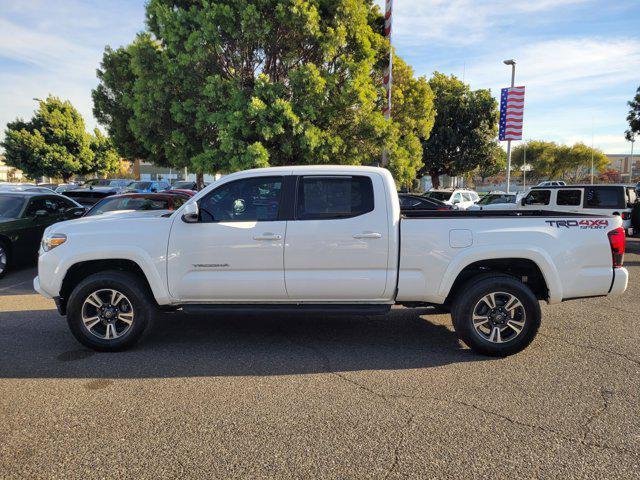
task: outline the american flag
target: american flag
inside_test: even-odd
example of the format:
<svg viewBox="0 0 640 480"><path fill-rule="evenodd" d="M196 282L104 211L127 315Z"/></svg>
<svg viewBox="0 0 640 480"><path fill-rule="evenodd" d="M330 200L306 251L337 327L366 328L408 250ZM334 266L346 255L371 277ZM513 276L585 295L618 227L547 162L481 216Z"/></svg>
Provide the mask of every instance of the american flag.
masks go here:
<svg viewBox="0 0 640 480"><path fill-rule="evenodd" d="M499 141L512 140L522 140L523 115L524 109L525 86L519 86L517 87L503 88L501 92L500 117L499 128Z"/></svg>

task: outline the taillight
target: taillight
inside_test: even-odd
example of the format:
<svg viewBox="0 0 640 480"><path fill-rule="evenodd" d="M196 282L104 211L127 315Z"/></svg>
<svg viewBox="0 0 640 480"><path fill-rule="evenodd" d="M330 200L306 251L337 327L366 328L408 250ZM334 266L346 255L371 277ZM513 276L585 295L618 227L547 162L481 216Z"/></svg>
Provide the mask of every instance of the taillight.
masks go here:
<svg viewBox="0 0 640 480"><path fill-rule="evenodd" d="M438 207L437 210L440 211L448 211L452 209L449 207Z"/></svg>
<svg viewBox="0 0 640 480"><path fill-rule="evenodd" d="M620 227L608 232L608 236L612 254L612 260L614 268L618 268L623 266L624 256L626 244L625 232L623 228Z"/></svg>
<svg viewBox="0 0 640 480"><path fill-rule="evenodd" d="M623 212L622 213L621 218L624 220L629 220L631 217L631 213L627 211Z"/></svg>

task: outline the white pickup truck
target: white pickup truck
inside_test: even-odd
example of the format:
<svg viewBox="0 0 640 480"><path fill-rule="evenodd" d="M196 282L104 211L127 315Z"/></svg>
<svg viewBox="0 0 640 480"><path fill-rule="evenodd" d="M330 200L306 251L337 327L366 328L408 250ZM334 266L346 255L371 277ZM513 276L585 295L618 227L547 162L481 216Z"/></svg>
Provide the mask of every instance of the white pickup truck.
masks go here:
<svg viewBox="0 0 640 480"><path fill-rule="evenodd" d="M372 167L308 166L250 170L227 175L199 193L175 212L151 217L128 214L86 218L53 224L44 233L34 288L44 296L55 299L60 314L66 315L71 331L82 344L98 350L119 350L134 344L157 311L179 309L194 313L241 311L300 311L385 313L394 305L438 305L450 309L457 334L471 348L487 355L508 355L522 350L533 340L541 321L540 299L552 304L575 298L621 294L627 288L628 272L622 265L626 239L619 218L536 211L443 211L400 208L394 180L387 170Z"/></svg>

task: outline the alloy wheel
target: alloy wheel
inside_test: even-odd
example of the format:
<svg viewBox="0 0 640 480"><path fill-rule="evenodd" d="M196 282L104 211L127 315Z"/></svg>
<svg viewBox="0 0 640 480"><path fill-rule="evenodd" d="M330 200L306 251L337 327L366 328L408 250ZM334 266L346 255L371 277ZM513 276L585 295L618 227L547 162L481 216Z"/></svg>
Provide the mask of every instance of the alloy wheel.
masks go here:
<svg viewBox="0 0 640 480"><path fill-rule="evenodd" d="M525 309L522 303L517 297L512 294L504 292L492 292L482 297L476 304L473 310L472 317L473 326L477 335L486 340L492 343L503 343L511 341L519 335L523 331L526 320L526 314Z"/></svg>
<svg viewBox="0 0 640 480"><path fill-rule="evenodd" d="M0 246L0 274L4 273L7 267L8 259L8 255L6 250L1 244Z"/></svg>
<svg viewBox="0 0 640 480"><path fill-rule="evenodd" d="M120 291L113 289L101 289L93 292L87 296L83 304L81 313L83 326L93 335L104 340L112 340L120 337L127 333L133 325L134 319L134 310L131 301Z"/></svg>

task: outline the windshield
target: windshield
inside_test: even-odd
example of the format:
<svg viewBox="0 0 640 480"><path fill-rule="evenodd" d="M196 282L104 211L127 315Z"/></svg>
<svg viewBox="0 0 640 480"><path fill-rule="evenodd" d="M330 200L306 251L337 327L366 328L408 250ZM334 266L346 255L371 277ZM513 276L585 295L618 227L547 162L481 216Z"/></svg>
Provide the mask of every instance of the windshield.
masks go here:
<svg viewBox="0 0 640 480"><path fill-rule="evenodd" d="M425 193L424 196L441 201L447 201L451 198L452 192L431 191Z"/></svg>
<svg viewBox="0 0 640 480"><path fill-rule="evenodd" d="M172 203L167 199L131 197L123 197L119 198L108 198L100 202L88 212L86 216L93 216L108 212L128 210L144 211L153 210L171 210L180 206L184 203L185 199L176 197Z"/></svg>
<svg viewBox="0 0 640 480"><path fill-rule="evenodd" d="M20 213L24 204L24 198L19 196L12 196L2 195L0 198L0 217L10 219L15 219L19 218Z"/></svg>
<svg viewBox="0 0 640 480"><path fill-rule="evenodd" d="M148 182L143 181L139 182L133 182L128 185L128 188L146 190L144 189L149 189L151 185L151 182Z"/></svg>

